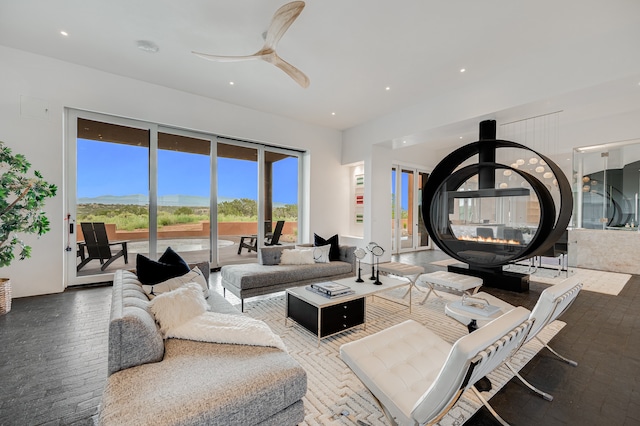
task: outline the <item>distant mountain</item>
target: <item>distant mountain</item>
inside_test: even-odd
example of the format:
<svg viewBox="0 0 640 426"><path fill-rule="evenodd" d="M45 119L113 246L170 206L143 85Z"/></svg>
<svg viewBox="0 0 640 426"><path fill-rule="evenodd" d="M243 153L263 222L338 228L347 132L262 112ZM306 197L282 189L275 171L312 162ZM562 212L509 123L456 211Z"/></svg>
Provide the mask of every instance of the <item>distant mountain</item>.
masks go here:
<svg viewBox="0 0 640 426"><path fill-rule="evenodd" d="M148 204L148 196L140 194L131 194L133 195L117 196L111 195L107 195L96 197L82 197L78 198L77 203L80 204L119 204L140 205L144 205Z"/></svg>
<svg viewBox="0 0 640 426"><path fill-rule="evenodd" d="M96 197L82 197L78 199L77 204L116 204L139 205L148 205L148 196L140 194L122 195L121 196L107 195ZM158 205L163 206L178 206L201 207L209 207L209 199L205 197L176 194L174 195L167 195L158 197ZM223 197L219 197L217 202L233 201L235 198ZM273 202L274 207L282 207L285 203L277 203Z"/></svg>

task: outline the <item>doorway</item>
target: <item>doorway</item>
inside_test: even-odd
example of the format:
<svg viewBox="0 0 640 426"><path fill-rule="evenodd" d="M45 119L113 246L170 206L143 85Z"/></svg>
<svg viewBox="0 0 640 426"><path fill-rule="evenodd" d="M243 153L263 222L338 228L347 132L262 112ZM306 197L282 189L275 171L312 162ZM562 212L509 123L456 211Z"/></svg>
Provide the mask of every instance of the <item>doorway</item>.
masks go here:
<svg viewBox="0 0 640 426"><path fill-rule="evenodd" d="M415 168L398 165L393 165L391 172L391 183L392 217L391 230L392 240L391 245L393 254L430 248L430 240L422 218L421 209L422 189L428 177L428 173Z"/></svg>

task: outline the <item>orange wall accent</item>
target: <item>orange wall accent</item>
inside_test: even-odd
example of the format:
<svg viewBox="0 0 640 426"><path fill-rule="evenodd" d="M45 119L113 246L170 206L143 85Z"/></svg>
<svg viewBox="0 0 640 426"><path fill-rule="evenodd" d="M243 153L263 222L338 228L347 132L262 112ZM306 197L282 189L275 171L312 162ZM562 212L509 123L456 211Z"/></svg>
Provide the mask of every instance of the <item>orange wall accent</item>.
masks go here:
<svg viewBox="0 0 640 426"><path fill-rule="evenodd" d="M159 239L185 238L205 238L209 236L210 232L210 221L205 221L199 223L180 225L171 225L163 227L158 233ZM258 228L256 222L222 222L218 224L218 230L219 236L235 236L256 234ZM122 230L116 230L116 224L106 224L107 234L110 241L125 240L147 240L149 235L147 229L130 231ZM282 235L295 235L297 231L297 222L285 222ZM77 241L84 241L84 237L80 225L77 223Z"/></svg>

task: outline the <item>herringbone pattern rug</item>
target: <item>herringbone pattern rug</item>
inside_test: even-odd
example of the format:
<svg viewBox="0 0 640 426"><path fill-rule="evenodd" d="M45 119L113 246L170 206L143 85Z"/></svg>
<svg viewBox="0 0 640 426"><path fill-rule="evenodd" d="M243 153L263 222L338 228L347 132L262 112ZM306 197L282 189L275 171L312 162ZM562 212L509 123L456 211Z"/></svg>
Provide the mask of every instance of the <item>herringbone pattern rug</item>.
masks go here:
<svg viewBox="0 0 640 426"><path fill-rule="evenodd" d="M389 300L407 302L400 298L405 290L396 290L388 293L388 300L378 297L367 301L367 323L366 330L361 326L323 340L318 347L316 337L289 319L285 326L285 302L284 293L278 293L272 297L251 303L245 303L245 311L251 316L264 321L278 334L282 337L290 353L306 370L308 377L308 391L304 400L306 415L304 425L344 424L349 425L385 425L389 424L373 398L359 380L340 359L339 349L342 344L358 339L409 319L417 321L431 329L447 341L452 343L467 333L467 328L444 314L445 303L460 297L442 292L442 298L431 296L424 305L417 304L416 299L422 300L421 294L414 293L414 303L411 315L406 308ZM440 423L442 425L460 425L470 418L482 405L469 390ZM543 346L534 340L523 347L511 361L520 370ZM488 399L513 377L508 369L501 367L489 376L493 385L492 391L482 394ZM557 320L538 335L546 343L565 325Z"/></svg>

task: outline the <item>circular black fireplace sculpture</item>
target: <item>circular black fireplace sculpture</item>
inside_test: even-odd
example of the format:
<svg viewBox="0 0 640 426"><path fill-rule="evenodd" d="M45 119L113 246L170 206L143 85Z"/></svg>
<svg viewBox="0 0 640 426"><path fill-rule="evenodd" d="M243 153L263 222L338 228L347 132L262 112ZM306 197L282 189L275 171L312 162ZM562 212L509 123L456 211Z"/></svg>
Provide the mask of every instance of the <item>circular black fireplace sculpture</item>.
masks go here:
<svg viewBox="0 0 640 426"><path fill-rule="evenodd" d="M448 268L455 271L483 277L486 285L508 288L514 286L507 277L515 274L501 271L503 265L547 253L566 230L573 210L573 199L570 185L561 169L549 158L523 145L509 141L495 139L495 121L485 121L480 124L480 140L457 149L442 160L431 173L423 189L422 198L422 216L428 232L432 239L446 254L470 266L462 271L459 267ZM454 232L449 214L453 212L457 199L480 199L508 197L530 197L529 186L538 200L540 212L538 225L529 241L504 238L480 238L481 223L477 223L477 236L465 239ZM496 162L496 151L505 148L515 148L533 153L545 162L555 177L560 195L560 205L556 206L548 187L534 175L524 170ZM528 184L526 188L508 188L496 187L495 174L498 169L518 175ZM478 176L478 190L460 191L461 186L476 175ZM519 291L528 290L528 278L517 276L512 281L520 282ZM474 155L478 155L479 162L456 170L460 166ZM513 229L502 226L504 233L508 229L513 233ZM508 282L503 285L496 281Z"/></svg>

